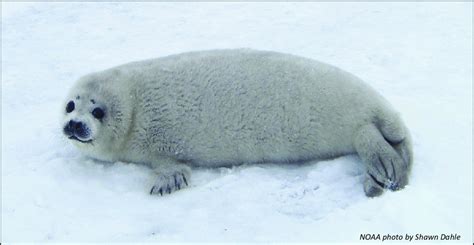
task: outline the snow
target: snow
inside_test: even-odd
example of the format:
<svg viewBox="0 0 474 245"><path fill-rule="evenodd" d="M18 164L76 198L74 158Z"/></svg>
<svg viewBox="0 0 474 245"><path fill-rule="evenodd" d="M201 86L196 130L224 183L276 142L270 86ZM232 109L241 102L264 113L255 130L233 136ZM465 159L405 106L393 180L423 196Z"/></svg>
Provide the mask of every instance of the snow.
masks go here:
<svg viewBox="0 0 474 245"><path fill-rule="evenodd" d="M213 241L358 242L360 234L459 234L465 244L472 241L472 3L6 3L2 3L2 241L9 242L160 242ZM111 163L100 162L83 156L62 137L59 117L67 91L80 75L128 62L194 50L247 47L295 54L334 64L359 76L379 91L399 110L413 135L415 159L410 185L403 191L386 193L379 198L367 199L362 190L363 168L360 160L354 155L321 162L311 162L302 166L270 164L214 169L194 169L191 187L165 197L150 196L148 192L153 180L152 172L145 167L121 162Z"/></svg>

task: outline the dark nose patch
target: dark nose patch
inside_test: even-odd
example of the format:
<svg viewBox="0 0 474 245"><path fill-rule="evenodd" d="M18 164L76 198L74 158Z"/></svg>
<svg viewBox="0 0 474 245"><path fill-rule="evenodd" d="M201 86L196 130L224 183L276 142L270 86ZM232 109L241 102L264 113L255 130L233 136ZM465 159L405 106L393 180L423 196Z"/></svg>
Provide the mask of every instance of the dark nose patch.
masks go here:
<svg viewBox="0 0 474 245"><path fill-rule="evenodd" d="M88 137L89 131L85 124L81 122L77 122L72 120L70 120L66 126L64 128L64 133L68 136L76 136L80 138L86 138Z"/></svg>

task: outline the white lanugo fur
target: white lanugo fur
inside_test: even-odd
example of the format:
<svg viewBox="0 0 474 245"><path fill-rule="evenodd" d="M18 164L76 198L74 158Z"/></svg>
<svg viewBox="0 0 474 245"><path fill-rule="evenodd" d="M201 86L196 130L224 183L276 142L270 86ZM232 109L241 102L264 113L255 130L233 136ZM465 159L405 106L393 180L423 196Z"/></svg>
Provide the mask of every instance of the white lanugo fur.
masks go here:
<svg viewBox="0 0 474 245"><path fill-rule="evenodd" d="M68 113L64 112L65 123L73 119L87 125L90 131L90 144L72 140L78 148L90 156L107 161L121 161L150 164L160 176L150 193L155 194L169 193L188 185L190 169L187 165L213 167L249 163L272 162L298 162L314 159L326 159L348 154L358 154L367 166L367 176L363 187L368 196L380 195L384 188L395 190L405 187L412 160L412 155L409 134L399 116L384 98L355 76L338 68L306 58L273 52L239 49L192 52L126 64L82 77L72 89L66 101L75 101L75 111ZM106 113L102 120L93 118L90 111L100 105Z"/></svg>

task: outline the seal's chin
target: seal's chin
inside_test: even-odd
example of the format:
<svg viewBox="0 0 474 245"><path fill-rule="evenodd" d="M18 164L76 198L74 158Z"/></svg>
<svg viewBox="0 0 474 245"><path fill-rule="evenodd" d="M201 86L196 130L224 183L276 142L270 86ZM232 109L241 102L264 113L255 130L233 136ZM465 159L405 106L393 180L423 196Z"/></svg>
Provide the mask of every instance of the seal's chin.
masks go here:
<svg viewBox="0 0 474 245"><path fill-rule="evenodd" d="M68 137L70 138L69 139L75 140L82 143L90 143L94 140L91 139L87 140L82 140L77 137L73 135Z"/></svg>

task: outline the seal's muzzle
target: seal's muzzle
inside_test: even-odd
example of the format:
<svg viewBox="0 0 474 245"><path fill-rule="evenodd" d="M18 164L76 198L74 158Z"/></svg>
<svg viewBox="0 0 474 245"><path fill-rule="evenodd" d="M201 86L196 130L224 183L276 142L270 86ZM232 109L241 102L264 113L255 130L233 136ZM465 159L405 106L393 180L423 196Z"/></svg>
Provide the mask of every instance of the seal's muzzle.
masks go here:
<svg viewBox="0 0 474 245"><path fill-rule="evenodd" d="M89 137L89 131L90 131L87 126L83 123L81 122L77 122L73 120L70 120L64 128L64 132L66 136L68 136L69 139L73 139L82 142L88 142L87 138Z"/></svg>

